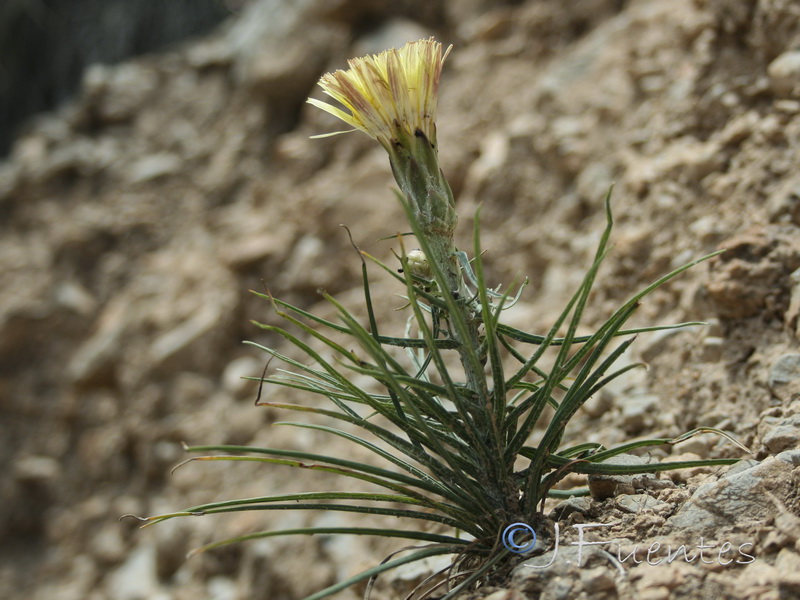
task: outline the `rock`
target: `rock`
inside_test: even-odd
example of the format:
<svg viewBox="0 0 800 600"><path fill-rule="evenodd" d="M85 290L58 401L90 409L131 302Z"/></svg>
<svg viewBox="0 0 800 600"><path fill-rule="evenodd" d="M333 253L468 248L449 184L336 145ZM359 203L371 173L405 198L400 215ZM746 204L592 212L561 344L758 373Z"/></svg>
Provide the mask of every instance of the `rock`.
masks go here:
<svg viewBox="0 0 800 600"><path fill-rule="evenodd" d="M641 600L668 600L673 596L668 587L658 586L656 587L648 587L636 595Z"/></svg>
<svg viewBox="0 0 800 600"><path fill-rule="evenodd" d="M770 388L775 388L782 384L787 384L800 381L800 354L789 353L783 355L776 360L771 367L768 381Z"/></svg>
<svg viewBox="0 0 800 600"><path fill-rule="evenodd" d="M246 237L226 247L222 256L224 263L232 270L244 270L254 266L272 256L279 256L286 247L288 241L285 236L278 233L263 232L256 235ZM280 231L287 231L289 228Z"/></svg>
<svg viewBox="0 0 800 600"><path fill-rule="evenodd" d="M640 432L651 419L651 415L661 403L660 397L652 394L638 394L620 398L617 401L622 407L621 426L628 434L635 434Z"/></svg>
<svg viewBox="0 0 800 600"><path fill-rule="evenodd" d="M713 472L714 467L694 467L690 468L683 468L663 472L665 476L670 478L674 482L680 484L684 484L697 475L705 473ZM697 461L702 460L700 455L690 452L679 453L676 449L672 454L662 459L661 462L666 463L672 462Z"/></svg>
<svg viewBox="0 0 800 600"><path fill-rule="evenodd" d="M225 317L219 306L207 305L200 308L197 312L184 322L161 335L152 343L150 356L153 364L160 364L162 368L168 368L163 363L176 361L180 355L188 353L194 345L202 344L204 339L219 328Z"/></svg>
<svg viewBox="0 0 800 600"><path fill-rule="evenodd" d="M592 499L601 500L624 494L635 494L637 490L646 488L646 480L656 478L649 474L628 475L603 475L593 474L588 476L588 483ZM650 459L630 454L621 454L608 460L603 464L628 465L645 465L651 463Z"/></svg>
<svg viewBox="0 0 800 600"><path fill-rule="evenodd" d="M672 446L673 455L678 455L686 453L691 453L701 458L708 458L709 454L709 450L711 446L713 438L709 435L697 435L677 443Z"/></svg>
<svg viewBox="0 0 800 600"><path fill-rule="evenodd" d="M330 57L332 48L343 33L335 24L322 22L313 16L319 2L312 1L287 3L280 0L263 0L248 4L245 10L246 14L235 22L226 34L227 42L233 49L233 71L237 82L261 94L264 99L281 104L291 104L305 97L325 67Z"/></svg>
<svg viewBox="0 0 800 600"><path fill-rule="evenodd" d="M110 596L122 600L168 600L170 596L161 590L156 574L156 554L154 546L142 544L132 551L125 562L108 576L106 586Z"/></svg>
<svg viewBox="0 0 800 600"><path fill-rule="evenodd" d="M789 305L784 316L785 325L789 331L794 334L797 339L800 339L800 269L797 269L790 275L791 285L792 286Z"/></svg>
<svg viewBox="0 0 800 600"><path fill-rule="evenodd" d="M451 564L454 557L448 555L430 557L423 560L405 564L385 575L386 581L393 592L391 596L398 597L406 597L409 592L428 578L446 568Z"/></svg>
<svg viewBox="0 0 800 600"><path fill-rule="evenodd" d="M581 410L593 418L598 418L613 408L614 404L614 395L608 390L604 388L581 405Z"/></svg>
<svg viewBox="0 0 800 600"><path fill-rule="evenodd" d="M95 333L78 348L67 367L67 372L74 382L82 384L102 384L113 380L115 376L117 360L123 349L123 337L130 324L130 313L127 300L122 297L109 303L102 312L98 321Z"/></svg>
<svg viewBox="0 0 800 600"><path fill-rule="evenodd" d="M607 567L599 566L594 568L581 571L580 576L582 583L587 590L598 591L610 591L616 589L616 582L612 571Z"/></svg>
<svg viewBox="0 0 800 600"><path fill-rule="evenodd" d="M725 319L739 319L759 315L762 319L783 318L788 306L791 280L786 276L800 266L800 239L794 226L756 226L720 245L728 251L712 260L712 275L705 287L719 316Z"/></svg>
<svg viewBox="0 0 800 600"><path fill-rule="evenodd" d="M700 359L704 362L718 362L722 359L725 342L724 338L718 337L710 336L703 339L700 352Z"/></svg>
<svg viewBox="0 0 800 600"><path fill-rule="evenodd" d="M103 525L97 533L92 536L91 545L92 554L97 561L106 565L119 563L126 558L127 548L122 537L122 528L119 523L114 522Z"/></svg>
<svg viewBox="0 0 800 600"><path fill-rule="evenodd" d="M793 544L800 540L800 517L797 516L788 511L785 507L780 507L780 513L775 519L776 530L786 537L789 542Z"/></svg>
<svg viewBox="0 0 800 600"><path fill-rule="evenodd" d="M182 164L181 158L176 154L164 152L149 155L142 158L130 165L127 175L128 182L132 184L140 183L178 172Z"/></svg>
<svg viewBox="0 0 800 600"><path fill-rule="evenodd" d="M783 53L773 60L767 67L767 73L769 77L771 86L775 94L780 97L785 97L798 94L798 89L800 89L800 50L792 50Z"/></svg>
<svg viewBox="0 0 800 600"><path fill-rule="evenodd" d="M227 66L233 61L234 55L233 49L224 37L217 37L209 39L201 40L196 44L187 49L187 60L190 65L195 68L200 69L211 67Z"/></svg>
<svg viewBox="0 0 800 600"><path fill-rule="evenodd" d="M692 496L668 522L673 527L685 531L719 536L723 532L734 526L740 529L757 526L779 512L768 496L773 495L782 501L786 500L793 487L791 473L793 467L782 454L765 460L757 465L742 471L730 471L717 481L706 483L697 488Z"/></svg>
<svg viewBox="0 0 800 600"><path fill-rule="evenodd" d="M378 53L389 48L397 48L408 42L427 38L435 34L434 32L414 21L402 18L396 18L388 20L377 28L356 39L353 50L354 55L361 56Z"/></svg>
<svg viewBox="0 0 800 600"><path fill-rule="evenodd" d="M695 221L689 225L689 230L695 238L705 243L709 243L718 238L721 233L719 219L712 215L707 215Z"/></svg>
<svg viewBox="0 0 800 600"><path fill-rule="evenodd" d="M800 556L795 552L784 547L779 553L775 561L775 568L778 573L779 587L786 597L795 596L800 595Z"/></svg>
<svg viewBox="0 0 800 600"><path fill-rule="evenodd" d="M476 18L468 21L459 30L459 34L466 40L476 41L479 40L484 41L501 39L507 35L510 24L513 17L513 12L503 8L495 8L497 9L485 12Z"/></svg>
<svg viewBox="0 0 800 600"><path fill-rule="evenodd" d="M669 504L660 501L652 496L645 494L622 495L616 498L615 505L625 512L635 514L644 511L649 511L662 512L669 508Z"/></svg>
<svg viewBox="0 0 800 600"><path fill-rule="evenodd" d="M659 356L667 352L670 344L677 336L681 334L683 330L673 329L667 329L648 333L644 338L641 345L639 345L638 350L641 359L646 362L650 362L657 361Z"/></svg>
<svg viewBox="0 0 800 600"><path fill-rule="evenodd" d="M156 90L158 86L158 77L155 71L140 63L129 63L115 68L99 64L95 64L86 71L83 82L83 92L86 98L86 108L91 111L91 117L109 123L125 121L131 119L137 111Z"/></svg>
<svg viewBox="0 0 800 600"><path fill-rule="evenodd" d="M600 162L592 162L582 169L575 182L576 190L581 197L589 199L596 199L601 192L607 189L609 185L614 179L614 175L613 171L607 164Z"/></svg>
<svg viewBox="0 0 800 600"><path fill-rule="evenodd" d="M235 581L228 577L222 576L213 576L208 582L208 586L209 598L216 600L237 600L241 597L239 591L238 587Z"/></svg>
<svg viewBox="0 0 800 600"><path fill-rule="evenodd" d="M775 457L795 467L800 466L800 450L794 449L783 451Z"/></svg>
<svg viewBox="0 0 800 600"><path fill-rule="evenodd" d="M248 377L258 377L263 370L264 366L263 362L252 356L242 356L228 363L223 372L222 379L224 388L230 393L236 397L242 397L253 391L257 385L257 383L243 378Z"/></svg>
<svg viewBox="0 0 800 600"><path fill-rule="evenodd" d="M682 562L665 564L661 567L657 566L650 568L640 574L636 573L641 577L640 583L638 587L646 592L651 589L672 591L684 584L686 579L686 568ZM653 562L657 561L654 557ZM668 543L661 546L668 545Z"/></svg>
<svg viewBox="0 0 800 600"><path fill-rule="evenodd" d="M49 600L83 600L94 597L97 593L97 581L101 571L89 555L83 554L68 556L69 584L60 583L48 578L42 578L41 582L37 582L37 588L35 597L47 598Z"/></svg>
<svg viewBox="0 0 800 600"><path fill-rule="evenodd" d="M527 597L565 599L575 597L575 593L582 583L584 577L595 581L606 590L612 589L623 575L615 569L615 561L609 553L595 545L578 547L564 544L563 539L560 546L541 555L528 559L513 570L509 587L524 591ZM600 575L601 569L609 575L605 577ZM590 534L586 532L587 542ZM586 576L581 574L589 572Z"/></svg>
<svg viewBox="0 0 800 600"><path fill-rule="evenodd" d="M179 440L200 444L245 442L339 453L346 441L295 428L261 426L276 414L232 399L247 392L241 374L259 375L265 356L238 343L247 337L310 364L274 333L248 327L249 318L279 324L268 303L247 294L265 279L276 296L335 320L335 309L317 299L316 288L327 283L366 326L358 258L336 224L346 222L361 247L394 269L397 240L375 241L409 229L389 189L391 176L384 150L361 133L310 141L307 136L346 127L327 127L327 114L303 105L319 74L343 66L360 43L383 44L403 28L433 29L457 46L445 66L439 102L441 158L461 211L457 243L471 254L472 210L463 204L467 186L482 204L487 279L507 286L517 271L533 280L518 307L500 315L545 334L580 283L604 224L602 197L609 177L617 177L611 249L588 300L578 334L588 333L626 299L673 267L673 259L694 258L755 223L765 224L762 239L732 245L729 257L697 266L644 299L627 328L722 315L715 332L638 336L656 369L630 371L603 390L571 424L564 443L592 440L614 446L628 440L620 419L625 396L657 395L661 402L628 408L629 429L648 436L672 436L698 424L734 428L761 442L769 428L753 432L761 412L774 401L767 386L771 360L797 350L798 281L792 277L798 227L796 176L800 120L796 99L774 100L763 62L795 45L794 0L725 0L520 2L417 0L202 0L243 10L210 39L140 59L134 68L105 66L71 107L30 124L14 154L0 168L0 438L0 460L9 470L0 484L1 528L13 545L0 569L0 596L73 600L125 597L115 586L131 548L156 544L155 569L127 564L142 597L158 597L168 585L170 598L302 598L379 561L405 542L334 536L286 538L262 554L256 541L184 561L186 551L197 544L258 530L308 526L312 513L256 511L217 517L175 519L139 533L134 522L116 523L117 514L166 512L209 501L315 489L317 471L198 462L169 475ZM597 562L571 570L562 564L523 583L534 591L476 590L506 598L752 597L764 600L798 595L773 566L756 590L737 569L713 570L690 564L682 579L673 563L655 578L646 564L622 580L611 561L598 554ZM662 506L678 509L695 488L664 490L657 505L639 489L663 484L664 479L611 481L628 493L602 503L580 498L558 505L567 520L621 516L613 537L641 544L661 536ZM798 450L778 455L785 464L739 494L769 504L762 514L717 498L716 487L704 508L723 511L718 520L761 543L763 530L790 529L773 510L769 493L796 508L782 492L797 488ZM402 286L372 264L373 297L383 333L402 336L408 311L400 311ZM800 539L794 532L757 550L765 567ZM87 25L87 42L104 26L74 9L63 14ZM379 517L339 513L344 527ZM424 20L413 7L423 5L448 16ZM692 439L673 452L704 455ZM699 538L687 530L669 534L689 544ZM793 417L785 401L774 423ZM546 369L559 348L550 348L540 365ZM458 370L457 353L446 351L444 359ZM38 5L30 0L11 0L9 7ZM287 389L286 402L308 401ZM528 356L536 345L512 343ZM250 374L241 355L259 362ZM797 447L766 438L774 449ZM209 321L193 322L208 307ZM340 341L361 354L356 341Z"/></svg>
<svg viewBox="0 0 800 600"><path fill-rule="evenodd" d="M97 302L93 295L83 286L79 283L75 281L67 281L60 283L56 290L56 302L82 316L87 316L93 313L97 308Z"/></svg>
<svg viewBox="0 0 800 600"><path fill-rule="evenodd" d="M310 235L304 235L295 245L284 269L277 279L277 285L282 287L297 288L305 288L311 290L328 287L332 280L332 266L323 259L328 253L326 246L320 238ZM273 286L272 281L268 280L266 285Z"/></svg>
<svg viewBox="0 0 800 600"><path fill-rule="evenodd" d="M737 462L730 466L724 474L724 477L729 478L740 473L742 473L759 465L761 463L755 459L745 459Z"/></svg>
<svg viewBox="0 0 800 600"><path fill-rule="evenodd" d="M769 426L768 430L762 437L762 442L772 454L777 454L796 446L800 443L800 413L790 417L780 420Z"/></svg>
<svg viewBox="0 0 800 600"><path fill-rule="evenodd" d="M793 176L779 183L766 200L766 205L771 222L778 223L790 223L796 225L800 225L800 176Z"/></svg>
<svg viewBox="0 0 800 600"><path fill-rule="evenodd" d="M679 178L702 178L720 169L723 164L723 155L717 140L701 141L688 136L674 141L655 157L651 158L641 158L632 162L629 167L632 184L637 187L643 187L655 181L670 177Z"/></svg>
<svg viewBox="0 0 800 600"><path fill-rule="evenodd" d="M480 154L470 165L465 176L464 188L471 199L477 196L481 188L508 160L510 147L508 135L503 131L496 131L489 134L481 143Z"/></svg>
<svg viewBox="0 0 800 600"><path fill-rule="evenodd" d="M554 507L549 516L553 521L560 521L566 519L570 515L576 513L584 515L588 514L591 510L593 501L591 497L583 496L577 497L569 498L560 502Z"/></svg>
<svg viewBox="0 0 800 600"><path fill-rule="evenodd" d="M516 590L502 590L493 593L483 599L485 600L527 600L527 596Z"/></svg>
<svg viewBox="0 0 800 600"><path fill-rule="evenodd" d="M13 466L13 474L16 480L23 482L45 482L54 480L62 470L57 459L45 456L27 455L16 460Z"/></svg>

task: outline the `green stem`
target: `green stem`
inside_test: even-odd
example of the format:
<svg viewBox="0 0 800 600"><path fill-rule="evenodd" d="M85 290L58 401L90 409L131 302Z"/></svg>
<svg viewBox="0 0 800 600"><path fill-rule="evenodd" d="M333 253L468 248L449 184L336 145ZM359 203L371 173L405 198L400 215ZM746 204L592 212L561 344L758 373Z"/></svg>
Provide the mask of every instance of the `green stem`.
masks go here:
<svg viewBox="0 0 800 600"><path fill-rule="evenodd" d="M436 150L419 130L414 136L400 136L389 152L393 172L409 208L409 218L447 306L446 313L450 338L457 342L456 347L464 373L466 390L463 398L452 398L456 402L466 402L468 411L485 434L481 448L475 449L481 456L482 473L477 474L492 504L501 514L513 512L514 507L509 505L509 498L515 495L508 490L508 468L503 464L504 453L501 445L500 424L495 421L495 415L485 373L486 353L481 332L482 312L479 299L473 297L466 285L453 240L457 219L452 192L439 166ZM435 320L437 311L432 311Z"/></svg>

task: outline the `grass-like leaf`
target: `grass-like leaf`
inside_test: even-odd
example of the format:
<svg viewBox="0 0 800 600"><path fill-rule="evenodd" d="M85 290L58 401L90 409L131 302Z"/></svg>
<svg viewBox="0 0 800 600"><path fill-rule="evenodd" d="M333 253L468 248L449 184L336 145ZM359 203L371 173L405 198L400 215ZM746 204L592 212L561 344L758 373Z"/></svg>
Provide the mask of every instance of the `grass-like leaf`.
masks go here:
<svg viewBox="0 0 800 600"><path fill-rule="evenodd" d="M693 323L625 329L625 325L646 295L716 252L672 271L630 297L589 335L578 336L596 279L609 252L613 221L608 193L605 200L606 226L585 276L549 330L543 335L521 331L502 323L503 309L520 295L500 294L487 286L480 239L479 213L475 217L472 260L426 232L417 209L405 198L400 198L427 265L411 264L405 246L407 235L398 236L400 272L359 249L347 230L360 261L366 312L365 323L333 296L322 293L338 315L335 323L267 294L255 293L269 302L285 326L256 323L258 328L277 335L308 360L293 359L284 351L248 342L284 365L255 378L260 384L258 405L315 415L328 422L281 422L274 424L309 429L366 449L378 464L307 451L247 446L193 446L186 450L205 454L186 461L248 462L326 472L370 486L371 491L316 491L220 501L146 518L145 527L173 518L245 511L318 510L355 513L432 525L438 530L355 527L314 527L250 533L202 546L197 552L254 539L277 536L353 534L403 538L431 544L398 558L395 554L377 566L306 598L316 600L410 562L441 554L453 554L453 565L427 580L421 587L446 599L506 575L517 558L500 544L503 529L518 520L538 526L547 520L539 510L545 498L588 494L586 487L560 491L552 487L567 474L627 474L732 464L733 458L617 465L616 456L650 446L669 446L695 435L714 433L745 449L728 434L714 428L699 428L678 437L636 440L611 448L587 442L561 447L567 426L586 401L616 378L641 365L614 366L633 341L636 333L700 325ZM407 301L408 322L403 335L387 335L379 319L369 278L368 262L389 274ZM327 406L297 404L269 397L273 387L325 398ZM375 384L369 391L353 383L354 376L370 378ZM519 458L528 462L524 470L515 472Z"/></svg>

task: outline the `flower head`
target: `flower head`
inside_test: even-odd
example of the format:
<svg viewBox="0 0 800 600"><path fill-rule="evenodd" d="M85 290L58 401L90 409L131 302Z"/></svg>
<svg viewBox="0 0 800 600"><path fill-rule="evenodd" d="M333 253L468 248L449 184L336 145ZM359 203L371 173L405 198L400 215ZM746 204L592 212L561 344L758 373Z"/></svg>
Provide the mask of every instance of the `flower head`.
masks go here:
<svg viewBox="0 0 800 600"><path fill-rule="evenodd" d="M349 69L326 74L320 79L319 84L323 91L343 105L350 113L326 102L309 98L309 103L333 115L377 140L387 149L394 140L423 133L434 147L436 142L435 116L438 98L438 90L442 66L450 48L443 55L441 44L430 38L408 43L398 49L390 49L375 55L348 60Z"/></svg>

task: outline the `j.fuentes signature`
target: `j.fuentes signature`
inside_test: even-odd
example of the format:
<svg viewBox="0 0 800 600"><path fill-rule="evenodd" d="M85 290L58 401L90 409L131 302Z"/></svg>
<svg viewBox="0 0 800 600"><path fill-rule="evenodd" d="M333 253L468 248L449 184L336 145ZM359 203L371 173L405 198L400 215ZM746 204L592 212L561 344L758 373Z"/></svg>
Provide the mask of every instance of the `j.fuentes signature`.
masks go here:
<svg viewBox="0 0 800 600"><path fill-rule="evenodd" d="M654 566L662 563L669 564L679 559L692 564L695 560L707 564L717 563L723 566L733 564L745 565L755 561L755 556L747 552L753 548L753 543L747 542L736 546L726 540L720 544L706 544L703 537L699 537L699 543L688 548L684 543L676 547L656 541L647 546L635 545L632 550L628 549L624 553L620 544L613 541L586 541L585 532L590 529L607 527L612 524L594 523L572 525L578 534L578 540L569 544L577 547L577 564L580 568L583 564L583 548L593 546L604 546L603 550L609 552L616 545L616 553L610 553L621 565L631 559L631 564L647 563ZM509 551L520 554L526 554L532 551L536 543L536 533L530 525L523 523L514 523L504 530L502 538L503 544ZM556 522L553 556L547 564L538 564L523 563L528 568L543 569L551 566L557 560L560 542L560 528Z"/></svg>

